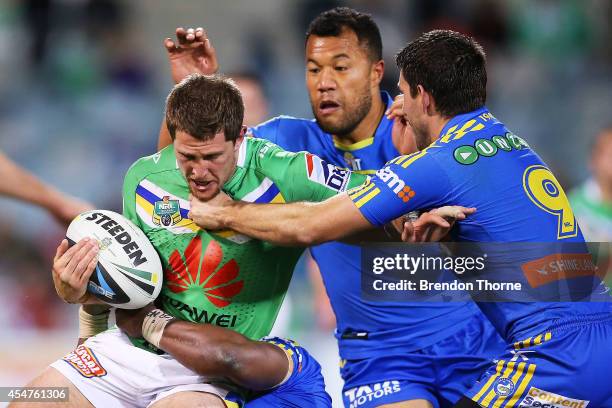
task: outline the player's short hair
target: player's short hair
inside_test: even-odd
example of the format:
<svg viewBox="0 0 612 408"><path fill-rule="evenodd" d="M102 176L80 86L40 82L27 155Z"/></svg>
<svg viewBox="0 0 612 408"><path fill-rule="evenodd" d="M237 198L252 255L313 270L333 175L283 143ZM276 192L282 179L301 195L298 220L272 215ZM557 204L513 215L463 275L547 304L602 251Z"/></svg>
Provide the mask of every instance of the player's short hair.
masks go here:
<svg viewBox="0 0 612 408"><path fill-rule="evenodd" d="M352 31L356 34L360 45L366 49L371 60L375 62L382 59L382 42L380 32L377 25L369 14L359 12L353 9L346 7L337 7L319 14L310 24L306 33L306 43L311 35L323 37L333 37L341 35L343 30L348 29Z"/></svg>
<svg viewBox="0 0 612 408"><path fill-rule="evenodd" d="M165 115L167 128L173 140L177 131L182 131L197 139L206 140L213 139L216 134L223 130L226 141L234 141L239 137L241 130L244 114L244 106L240 92L232 80L220 75L211 75L191 74L174 87L166 99L166 110Z"/></svg>
<svg viewBox="0 0 612 408"><path fill-rule="evenodd" d="M481 108L486 103L486 85L487 81L486 66L486 57L483 48L471 37L449 30L434 30L423 34L411 42L396 55L396 63L404 78L409 84L411 96L415 97L417 93L417 86L420 85L433 96L438 112L447 117L451 117Z"/></svg>

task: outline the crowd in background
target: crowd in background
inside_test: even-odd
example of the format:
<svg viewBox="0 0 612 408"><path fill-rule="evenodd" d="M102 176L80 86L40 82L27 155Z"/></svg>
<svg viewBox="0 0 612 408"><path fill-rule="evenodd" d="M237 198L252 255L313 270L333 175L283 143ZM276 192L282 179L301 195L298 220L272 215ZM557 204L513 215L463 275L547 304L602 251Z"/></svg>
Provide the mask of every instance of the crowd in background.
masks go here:
<svg viewBox="0 0 612 408"><path fill-rule="evenodd" d="M550 166L568 191L575 187L576 210L597 228L592 240L611 241L612 232L612 131L603 132L599 144L594 141L601 130L612 126L612 3L604 0L351 0L271 0L219 2L214 1L110 0L0 0L0 151L57 188L93 203L96 207L120 211L122 176L136 158L154 153L165 96L172 86L162 42L178 26L205 26L220 58L221 71L243 76L243 90L260 110L247 124L254 124L268 111L269 117L281 114L312 118L304 83L303 36L309 21L320 12L340 4L372 13L382 32L386 70L382 88L396 94L397 73L393 54L416 34L434 28L449 28L475 36L487 50L489 78L488 106L519 135L528 141ZM72 308L57 300L50 277L51 258L65 231L41 210L13 200L0 198L0 341L24 331L75 330ZM304 332L324 320L316 316L306 288L303 262L292 286L294 308L290 323L291 333ZM264 94L249 90L261 83ZM595 177L580 187L592 169Z"/></svg>

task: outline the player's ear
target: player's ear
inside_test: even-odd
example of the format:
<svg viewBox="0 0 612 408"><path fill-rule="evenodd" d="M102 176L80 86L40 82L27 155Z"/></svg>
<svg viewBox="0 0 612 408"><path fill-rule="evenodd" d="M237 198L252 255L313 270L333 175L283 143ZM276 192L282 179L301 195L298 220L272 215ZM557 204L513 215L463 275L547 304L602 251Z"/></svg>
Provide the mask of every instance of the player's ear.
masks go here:
<svg viewBox="0 0 612 408"><path fill-rule="evenodd" d="M234 151L237 151L240 147L244 139L245 135L247 132L247 127L244 125L242 125L240 132L240 133L236 139L234 141Z"/></svg>
<svg viewBox="0 0 612 408"><path fill-rule="evenodd" d="M384 60L381 59L373 64L372 65L372 81L374 86L378 86L382 80L384 73Z"/></svg>
<svg viewBox="0 0 612 408"><path fill-rule="evenodd" d="M424 88L422 85L417 85L417 96L420 97L421 107L422 113L427 114L429 114L430 110L430 106L432 101L431 96Z"/></svg>

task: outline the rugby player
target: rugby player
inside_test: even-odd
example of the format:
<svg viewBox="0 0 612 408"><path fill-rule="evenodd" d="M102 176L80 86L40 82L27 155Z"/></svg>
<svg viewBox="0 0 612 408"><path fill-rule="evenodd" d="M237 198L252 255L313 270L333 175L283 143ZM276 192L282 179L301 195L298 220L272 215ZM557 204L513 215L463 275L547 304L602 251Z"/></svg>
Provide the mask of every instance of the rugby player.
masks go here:
<svg viewBox="0 0 612 408"><path fill-rule="evenodd" d="M212 324L234 330L253 340L267 335L274 321L290 279L292 270L302 250L298 248L281 248L228 231L211 233L200 229L187 219L189 194L204 200L214 197L222 187L236 198L261 202L292 200L321 200L365 181L365 177L330 165L307 153L288 153L264 139L244 138L243 109L240 94L231 81L222 78L201 76L188 78L173 89L167 100L166 118L175 140L173 145L156 154L137 161L129 170L124 182L124 214L144 231L162 257L164 268L164 285L159 300L164 312L152 311L144 322L143 339L129 338L115 328L92 337L63 359L57 361L29 386L68 386L73 399L65 406L136 406L202 403L208 406L231 406L241 398L216 379L199 375L201 366L217 369L215 376L248 384L270 385L287 376L289 381L249 403L253 406L270 406L271 401L283 401L288 405L307 407L329 406L319 365L302 349L285 340L276 339L271 341L293 354L293 371L287 372L287 361L269 358L269 346L248 341L238 334L221 332L212 327L194 347L225 339L230 344L219 344L213 349L221 353L201 361L203 350L193 349L189 356L178 354L177 359L157 354L164 328L169 319L165 313L186 321ZM84 239L68 250L66 240L60 245L54 264L54 280L60 296L68 302L89 303L95 299L86 292L86 283L95 266L96 242ZM237 353L236 348L251 347L256 350L258 359L267 359L271 372L283 374L263 378L269 370L257 370L248 348ZM184 338L175 343L180 353L200 328L186 331ZM319 174L332 174L334 179L307 176L309 166ZM190 361L193 372L180 363ZM165 349L177 351L166 343Z"/></svg>
<svg viewBox="0 0 612 408"><path fill-rule="evenodd" d="M424 34L407 45L397 56L396 61L400 69L399 88L404 95L403 110L414 131L419 152L392 160L363 186L320 203L265 206L232 201L221 195L208 203L192 202L192 217L198 225L208 228L229 228L271 242L289 244L296 242L312 244L334 239L384 222L408 211L451 203L479 208L476 214L459 224L454 234L457 241L492 242L526 242L582 245L584 239L562 187L553 174L522 138L515 135L485 108L487 76L484 51L474 39L452 31L436 30ZM612 407L612 387L607 376L612 359L612 305L608 294L602 293L598 302L479 302L479 307L507 341L508 348L474 385L457 406L462 407ZM528 279L541 272L526 267L532 252L514 254L521 261L506 266L518 280L534 290ZM545 254L571 263L579 254L549 252ZM413 192L406 201L406 189ZM534 259L539 262L548 258Z"/></svg>
<svg viewBox="0 0 612 408"><path fill-rule="evenodd" d="M348 244L333 242L310 248L311 252L320 269L337 321L336 335L341 359L341 375L344 380L343 399L347 407L371 407L384 404L400 407L444 406L458 400L497 354L503 350L502 340L474 304L419 302L366 301L361 295L360 278L360 248ZM409 153L415 150L413 137L401 118L392 120L393 101L389 94L381 91L379 85L383 75L382 44L378 27L369 15L342 7L324 12L313 20L306 35L306 83L315 120L301 119L283 116L271 120L248 130L253 136L269 140L289 151L307 151L322 157L325 161L364 174L371 174L400 153ZM177 41L165 40L174 81L191 72L212 73L218 69L215 49L202 29L186 29L178 28ZM163 125L160 134L160 147L171 143Z"/></svg>

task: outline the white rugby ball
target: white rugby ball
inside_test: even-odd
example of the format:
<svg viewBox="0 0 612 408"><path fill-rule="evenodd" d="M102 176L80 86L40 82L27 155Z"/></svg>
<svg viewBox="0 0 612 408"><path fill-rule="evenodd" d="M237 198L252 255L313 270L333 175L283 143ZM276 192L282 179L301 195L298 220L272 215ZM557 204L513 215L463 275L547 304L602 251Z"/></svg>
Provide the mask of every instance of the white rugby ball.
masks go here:
<svg viewBox="0 0 612 408"><path fill-rule="evenodd" d="M163 280L162 266L159 256L147 237L136 225L120 214L106 210L91 210L78 215L69 225L66 236L71 246L87 236L97 240L100 249L98 257L98 263L89 281L87 290L103 301L115 307L127 309L134 309L142 307L150 303L159 295Z"/></svg>

